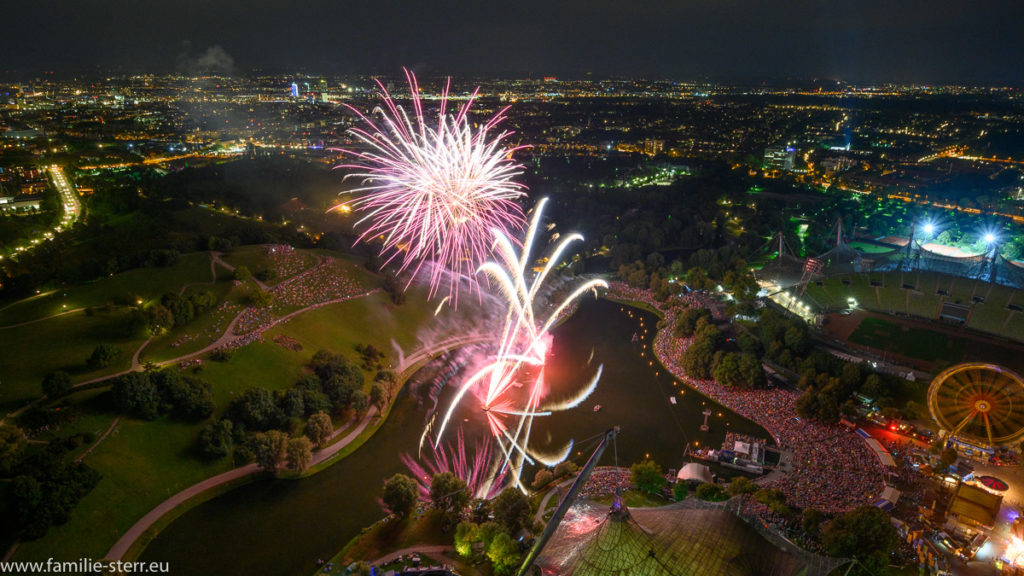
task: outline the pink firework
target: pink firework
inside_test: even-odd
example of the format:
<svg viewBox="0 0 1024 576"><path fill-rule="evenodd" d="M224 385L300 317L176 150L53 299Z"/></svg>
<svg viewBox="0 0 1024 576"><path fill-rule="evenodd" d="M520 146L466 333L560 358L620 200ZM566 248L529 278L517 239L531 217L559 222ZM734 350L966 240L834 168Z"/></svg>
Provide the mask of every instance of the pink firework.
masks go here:
<svg viewBox="0 0 1024 576"><path fill-rule="evenodd" d="M411 268L414 278L428 260L438 264L429 268L430 294L433 298L442 283L448 282L448 296L457 303L458 285L463 279L473 283L473 272L489 255L495 229L511 237L525 226L525 216L515 200L525 195L525 187L514 180L523 168L512 160L512 153L527 146L505 146L509 131L494 132L505 117L506 107L474 129L467 115L477 91L453 115L447 111L449 83L442 92L436 122L426 120L415 75L406 70L411 95L412 115L397 104L378 80L384 101L371 114L377 121L348 106L365 124L348 131L364 145L362 150L344 150L359 161L338 166L357 170L347 176L361 179L361 187L348 192L357 196L351 207L365 214L356 225L365 225L358 240L381 238L384 263L397 262L400 272Z"/></svg>
<svg viewBox="0 0 1024 576"><path fill-rule="evenodd" d="M504 472L494 474L492 469L495 465L490 437L486 437L476 442L471 456L467 449L461 427L457 434L456 444L437 447L430 443L431 451L422 463L406 452L401 455L401 459L407 467L418 484L421 499L429 500L430 481L435 473L450 472L467 483L467 490L472 498L491 499L503 488Z"/></svg>

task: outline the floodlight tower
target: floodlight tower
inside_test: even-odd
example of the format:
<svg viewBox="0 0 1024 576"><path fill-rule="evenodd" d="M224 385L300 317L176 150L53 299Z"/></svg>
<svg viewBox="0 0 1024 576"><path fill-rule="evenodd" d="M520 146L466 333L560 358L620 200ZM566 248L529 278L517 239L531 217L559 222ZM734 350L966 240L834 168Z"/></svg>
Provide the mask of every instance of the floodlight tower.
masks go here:
<svg viewBox="0 0 1024 576"><path fill-rule="evenodd" d="M986 246L986 250L991 249L991 252L987 255L990 271L989 269L990 276L989 280L991 283L995 283L997 279L996 262L999 251L999 237L994 231L988 231L984 233L983 240Z"/></svg>

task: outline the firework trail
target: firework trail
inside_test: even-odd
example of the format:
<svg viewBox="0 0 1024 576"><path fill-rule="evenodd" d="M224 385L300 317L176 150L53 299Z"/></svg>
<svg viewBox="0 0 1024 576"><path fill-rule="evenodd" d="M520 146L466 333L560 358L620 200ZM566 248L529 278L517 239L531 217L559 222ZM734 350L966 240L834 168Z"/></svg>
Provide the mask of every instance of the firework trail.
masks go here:
<svg viewBox="0 0 1024 576"><path fill-rule="evenodd" d="M513 153L527 146L507 146L505 142L512 132L496 130L505 118L506 107L474 129L467 115L479 89L453 114L448 111L449 82L442 93L436 123L425 116L416 78L406 69L412 104L411 115L395 102L379 80L383 103L368 116L349 106L364 124L348 132L364 145L364 150L342 150L358 160L338 167L357 170L344 178L361 178L361 186L349 192L358 196L350 205L365 214L356 224L365 226L357 242L379 237L382 241L381 255L386 263L396 262L400 272L411 268L414 278L427 260L438 264L429 270L430 298L438 292L448 270L447 292L454 306L457 302L459 280L473 277L472 273L490 254L492 229L508 236L519 233L526 221L517 199L525 195L525 187L514 180L523 168L512 160Z"/></svg>
<svg viewBox="0 0 1024 576"><path fill-rule="evenodd" d="M472 498L490 499L497 495L500 490L504 477L504 473L494 474L494 453L491 438L486 436L481 440L476 441L471 456L467 449L462 430L460 426L454 445L448 444L436 447L431 443L432 449L427 458L422 458L422 464L406 452L401 455L402 462L407 466L418 485L421 499L429 501L430 483L433 475L442 472L451 472L466 482L468 492Z"/></svg>
<svg viewBox="0 0 1024 576"><path fill-rule="evenodd" d="M542 268L529 283L526 276L546 200L542 199L535 209L521 252L517 254L512 241L500 231L495 232L495 250L498 260L481 265L479 271L485 273L500 290L507 304L507 314L495 357L464 382L453 399L436 432L434 447L439 445L453 413L471 389L482 388L478 396L492 435L500 451L501 465L496 469L500 472L510 471L512 484L522 489L521 476L524 463L552 466L565 459L571 450L571 442L556 454L542 454L530 448L529 440L534 418L577 406L595 389L601 372L600 365L594 378L573 397L547 406L542 403L546 393L544 366L551 341L549 330L562 312L584 293L608 285L602 280L590 280L581 285L542 318L535 308L538 293L570 244L583 238L577 233L561 238ZM526 401L509 391L525 377L529 379Z"/></svg>

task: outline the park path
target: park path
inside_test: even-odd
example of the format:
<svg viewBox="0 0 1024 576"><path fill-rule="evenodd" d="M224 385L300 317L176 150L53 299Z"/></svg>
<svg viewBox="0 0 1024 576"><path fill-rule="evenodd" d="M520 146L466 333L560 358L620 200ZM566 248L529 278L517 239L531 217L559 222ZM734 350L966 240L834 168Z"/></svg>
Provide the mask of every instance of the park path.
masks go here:
<svg viewBox="0 0 1024 576"><path fill-rule="evenodd" d="M220 485L261 472L257 464L253 463L239 467L199 482L175 494L158 505L136 522L111 548L106 555L107 560L121 560L138 538L163 516L191 498ZM376 414L376 407L370 407L356 428L340 440L314 453L311 467L319 464L333 456L352 442L363 432ZM334 437L346 428L340 428L331 435Z"/></svg>
<svg viewBox="0 0 1024 576"><path fill-rule="evenodd" d="M0 312L8 309L14 306L47 296L57 292L57 290L51 290L34 295L10 303L0 308Z"/></svg>
<svg viewBox="0 0 1024 576"><path fill-rule="evenodd" d="M394 551L368 563L372 566L382 566L397 559L398 557L409 555L414 553L428 555L454 565L458 572L464 576L478 576L481 574L476 568L465 563L453 554L455 551L453 546L449 545L425 545L421 546L409 547Z"/></svg>
<svg viewBox="0 0 1024 576"><path fill-rule="evenodd" d="M44 321L66 315L81 312L85 310L83 306L82 308L78 308L61 312L56 314L15 324L0 326L0 330L20 327Z"/></svg>
<svg viewBox="0 0 1024 576"><path fill-rule="evenodd" d="M212 252L211 254L215 263L219 264L233 273L236 267L228 263L220 257L224 254L220 252ZM257 284L263 291L269 291L270 287L252 275L251 280ZM299 274L297 277L302 275Z"/></svg>
<svg viewBox="0 0 1024 576"><path fill-rule="evenodd" d="M123 416L118 415L106 431L82 454L75 459L75 462L80 462L94 451L114 430Z"/></svg>

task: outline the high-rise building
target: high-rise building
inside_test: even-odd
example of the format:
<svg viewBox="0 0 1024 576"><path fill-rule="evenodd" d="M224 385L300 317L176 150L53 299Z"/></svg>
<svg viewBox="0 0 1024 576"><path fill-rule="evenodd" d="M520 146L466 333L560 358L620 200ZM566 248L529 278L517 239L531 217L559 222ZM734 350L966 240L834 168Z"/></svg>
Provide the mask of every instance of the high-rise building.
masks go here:
<svg viewBox="0 0 1024 576"><path fill-rule="evenodd" d="M645 154L653 156L663 152L664 148L664 140L656 139L645 139L643 145L644 143L644 152Z"/></svg>
<svg viewBox="0 0 1024 576"><path fill-rule="evenodd" d="M764 162L766 169L773 170L777 170L792 171L794 168L796 149L785 145L769 147L765 149Z"/></svg>
<svg viewBox="0 0 1024 576"><path fill-rule="evenodd" d="M297 98L299 96L298 87L297 83L293 82L291 85L291 95L293 98Z"/></svg>

